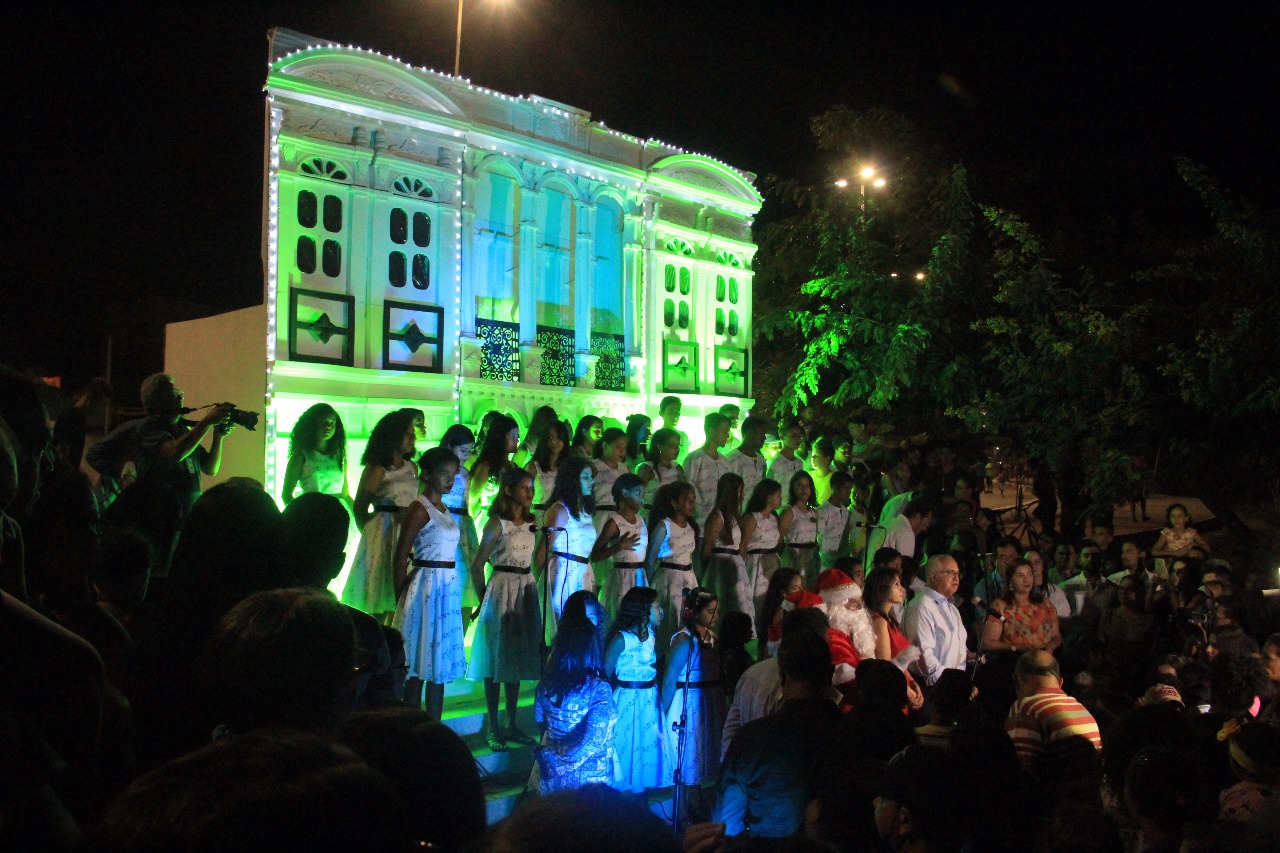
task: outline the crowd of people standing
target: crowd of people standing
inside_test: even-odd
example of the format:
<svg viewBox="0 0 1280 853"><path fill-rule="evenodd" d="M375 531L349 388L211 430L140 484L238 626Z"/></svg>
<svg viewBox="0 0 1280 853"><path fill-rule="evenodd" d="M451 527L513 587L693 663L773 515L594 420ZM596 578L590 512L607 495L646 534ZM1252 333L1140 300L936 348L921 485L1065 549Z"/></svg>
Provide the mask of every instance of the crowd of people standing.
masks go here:
<svg viewBox="0 0 1280 853"><path fill-rule="evenodd" d="M1245 848L1280 819L1279 635L1267 635L1266 612L1175 503L1156 542L1116 541L1109 515L1092 520L1085 539L1067 540L1043 513L1013 538L981 503L983 472L944 445L887 447L859 425L829 437L794 419L776 424L728 406L705 416L696 448L679 429L680 398L662 399L656 421L638 412L616 427L591 414L572 425L544 406L524 431L502 410L428 437L422 411L397 409L378 420L354 468L340 414L318 402L293 425L280 500L240 477L202 491L236 422L233 407L215 406L191 423L175 379L159 373L142 386L145 418L103 441L93 462L106 488L92 489L71 431L54 429L32 382L5 371L0 406L5 461L2 623L14 687L0 704L0 731L15 757L0 808L0 839L66 848L157 849L244 831L288 796L315 844L363 847L505 845L558 809L612 809L632 822L617 838L653 830L634 803L676 785L685 850L710 850L751 838L805 838L818 849L1178 849L1184 842ZM488 750L535 749L534 787L546 800L483 839L483 793L465 744L441 724L446 684L461 678L483 683ZM298 846L300 818L283 820L252 843ZM521 727L521 688L534 681L532 731ZM249 772L261 779L234 804L224 788ZM1069 843L1082 818L1091 821L1089 845ZM986 796L994 777L1011 795Z"/></svg>

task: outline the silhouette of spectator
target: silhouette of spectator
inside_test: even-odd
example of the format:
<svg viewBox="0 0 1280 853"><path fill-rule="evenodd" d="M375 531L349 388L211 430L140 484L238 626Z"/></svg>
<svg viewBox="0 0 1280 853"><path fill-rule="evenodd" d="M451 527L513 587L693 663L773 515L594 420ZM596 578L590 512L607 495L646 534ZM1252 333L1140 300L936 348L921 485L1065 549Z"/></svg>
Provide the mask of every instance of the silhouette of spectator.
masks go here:
<svg viewBox="0 0 1280 853"><path fill-rule="evenodd" d="M276 853L281 850L335 850L377 853L407 849L402 809L392 785L347 748L325 742L315 735L297 731L265 731L225 738L156 769L136 780L110 811L98 836L99 846L105 852L197 850L245 853Z"/></svg>
<svg viewBox="0 0 1280 853"><path fill-rule="evenodd" d="M246 598L222 618L204 646L198 671L206 673L208 709L219 728L238 734L266 727L286 727L321 733L331 730L353 711L357 677L356 634L344 606L325 593L316 590L297 588L260 592Z"/></svg>
<svg viewBox="0 0 1280 853"><path fill-rule="evenodd" d="M479 774L469 748L456 733L421 710L406 708L387 708L357 713L341 725L335 739L351 749L388 779L399 795L404 806L406 833L412 844L450 853L461 850L479 839L486 830L485 798Z"/></svg>

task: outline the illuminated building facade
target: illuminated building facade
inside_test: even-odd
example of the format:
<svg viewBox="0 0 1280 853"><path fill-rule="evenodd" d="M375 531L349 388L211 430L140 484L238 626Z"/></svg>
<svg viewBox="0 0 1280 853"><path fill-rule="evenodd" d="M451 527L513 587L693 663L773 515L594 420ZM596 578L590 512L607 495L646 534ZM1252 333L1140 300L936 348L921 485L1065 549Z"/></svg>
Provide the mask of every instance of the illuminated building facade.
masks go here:
<svg viewBox="0 0 1280 853"><path fill-rule="evenodd" d="M685 431L700 438L700 415L730 401L749 409L751 392L752 220L762 202L750 175L708 157L608 129L584 111L535 96L512 97L366 50L277 29L272 32L267 81L263 236L266 279L263 307L169 327L166 368L185 380L189 400L203 393L250 408L260 392L267 420L259 439L230 442L223 474L262 476L273 494L285 461L285 435L303 409L322 399L336 407L347 426L353 464L378 417L406 405L425 410L430 442L454 422L477 424L487 410L503 407L524 425L535 408L547 403L571 420L592 412L615 424L634 411L656 416L658 399L672 393L684 399ZM215 366L195 354L211 333L248 341Z"/></svg>

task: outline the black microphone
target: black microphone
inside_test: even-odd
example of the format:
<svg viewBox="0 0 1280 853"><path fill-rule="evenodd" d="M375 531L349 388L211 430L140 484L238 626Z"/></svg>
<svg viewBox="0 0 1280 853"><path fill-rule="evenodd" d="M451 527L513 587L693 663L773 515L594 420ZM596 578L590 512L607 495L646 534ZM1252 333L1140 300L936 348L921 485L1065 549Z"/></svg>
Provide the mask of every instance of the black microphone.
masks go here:
<svg viewBox="0 0 1280 853"><path fill-rule="evenodd" d="M990 616L997 618L997 621L1004 622L1005 618L1003 614L993 610L992 606L978 596L973 596L970 601L975 607L983 609Z"/></svg>
<svg viewBox="0 0 1280 853"><path fill-rule="evenodd" d="M568 529L564 527L544 526L536 528L544 533L559 532L563 532Z"/></svg>

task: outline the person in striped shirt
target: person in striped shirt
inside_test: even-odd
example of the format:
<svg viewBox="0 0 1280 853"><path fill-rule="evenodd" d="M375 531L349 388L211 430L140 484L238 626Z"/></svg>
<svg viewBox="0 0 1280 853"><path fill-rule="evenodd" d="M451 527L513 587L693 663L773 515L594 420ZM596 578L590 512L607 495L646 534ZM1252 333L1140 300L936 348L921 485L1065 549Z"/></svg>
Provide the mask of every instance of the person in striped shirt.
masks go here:
<svg viewBox="0 0 1280 853"><path fill-rule="evenodd" d="M1036 773L1059 754L1081 748L1086 741L1095 750L1101 750L1101 738L1097 722L1086 708L1062 690L1062 676L1057 662L1051 653L1037 650L1025 652L1017 661L1014 677L1017 699L1012 706L1005 724L1005 730L1013 742L1019 761L1026 770Z"/></svg>

